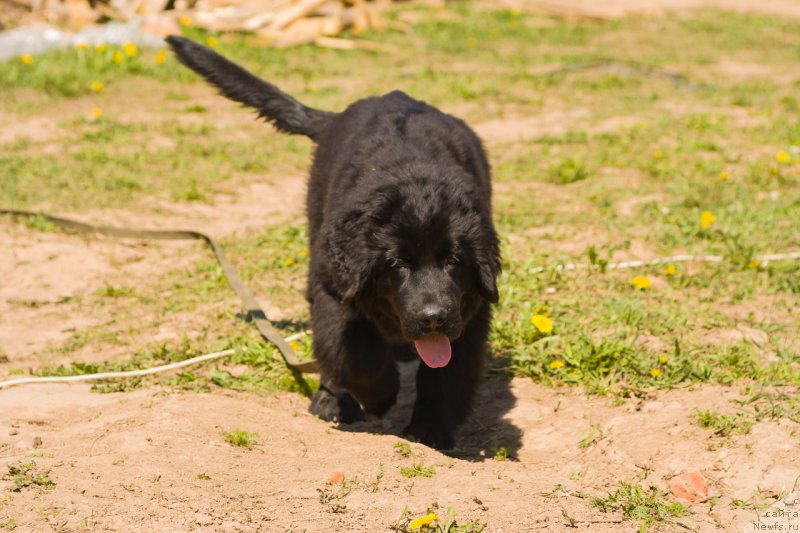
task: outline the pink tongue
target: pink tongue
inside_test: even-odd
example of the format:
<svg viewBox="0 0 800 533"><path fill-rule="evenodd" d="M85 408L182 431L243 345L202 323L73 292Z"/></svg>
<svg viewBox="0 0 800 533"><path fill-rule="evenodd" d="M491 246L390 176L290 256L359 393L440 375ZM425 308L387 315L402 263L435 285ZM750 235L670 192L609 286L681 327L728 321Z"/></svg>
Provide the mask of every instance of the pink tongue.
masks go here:
<svg viewBox="0 0 800 533"><path fill-rule="evenodd" d="M439 333L431 333L415 341L415 346L418 353L424 362L431 368L437 368L446 366L450 361L452 352L450 342L446 335Z"/></svg>

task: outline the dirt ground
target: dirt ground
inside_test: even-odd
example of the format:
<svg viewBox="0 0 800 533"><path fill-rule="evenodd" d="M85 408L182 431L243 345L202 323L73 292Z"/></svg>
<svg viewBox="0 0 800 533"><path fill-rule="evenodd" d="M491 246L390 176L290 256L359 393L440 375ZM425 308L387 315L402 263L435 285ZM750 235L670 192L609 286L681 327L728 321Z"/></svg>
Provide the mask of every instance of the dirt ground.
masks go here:
<svg viewBox="0 0 800 533"><path fill-rule="evenodd" d="M698 469L709 483L709 498L724 495L748 501L755 489L790 492L799 467L795 440L785 425L759 424L752 433L717 449L708 446L708 432L691 423L686 413L694 406L727 410L735 389L705 386L694 391L673 391L648 401L634 400L612 408L605 399L588 399L575 390L553 390L519 378L510 383L491 379L482 393L476 414L459 435L462 450L476 450L496 439L515 453L513 460L500 461L475 454L452 458L412 443L409 458L394 450L414 396L408 392L386 418L338 428L307 415L304 398L284 393L267 398L238 393L178 394L151 389L122 394L97 395L86 385L40 385L3 391L0 409L0 457L9 464L22 457L36 456L36 468L47 472L55 487L49 491L24 490L3 506L3 513L15 518L21 531L63 530L146 531L388 531L399 525L405 509L416 517L433 508L443 515L452 506L461 522L471 519L488 524L487 531L569 530L566 512L578 528L590 531L630 531L634 524L589 508L574 492L602 495L615 489L608 481L625 478L665 488L670 477ZM754 511L718 510L709 502L692 505L693 513L673 525L676 529L715 530L718 524L726 530L744 530ZM230 446L219 434L232 425L260 433L258 444L250 450ZM406 478L399 469L419 463L436 467L433 477ZM577 445L593 424L598 430L594 442L581 450ZM344 473L345 482L332 486L328 481L335 472Z"/></svg>
<svg viewBox="0 0 800 533"><path fill-rule="evenodd" d="M37 473L46 473L55 486L45 491L32 486L10 494L14 481L8 476L0 480L0 527L13 517L18 531L390 531L431 510L443 517L452 506L460 524L471 520L487 524L486 531L632 531L638 524L590 507L585 496L603 496L616 490L620 478L668 491L669 480L681 473L699 470L709 485L708 500L690 505L691 513L667 524L665 530L752 531L756 510L717 505L717 497L750 501L757 495L790 493L800 472L797 436L788 421L756 423L751 433L723 441L692 422L694 408L730 413L739 388L708 385L657 393L614 406L609 398L589 398L576 388L552 389L525 379L488 378L474 415L459 433L460 456L447 456L412 442L408 457L394 449L413 404L413 363L404 365L404 393L386 418L340 427L309 416L305 397L287 392L268 397L222 390L206 395L151 388L116 394L93 394L88 384L27 386L0 390L0 472L33 456ZM0 344L15 357L12 365L25 368L69 362L70 358L41 361L26 356L88 324L62 297L97 289L99 280L137 280L199 258L205 253L198 244L117 242L34 232L3 219L0 229L0 315ZM303 176L295 176L280 184L256 184L253 190L219 199L214 207L184 204L161 218L123 210L103 210L80 218L155 227L187 225L224 236L241 229L301 217ZM494 121L475 126L490 146L531 131L531 123ZM745 9L800 15L800 3L787 1L737 3ZM220 434L234 426L260 435L253 449L230 446ZM400 468L418 464L435 466L433 477L404 477ZM562 127L564 117L537 118L538 131ZM483 452L496 444L508 448L511 458L501 461ZM634 2L605 2L604 9L628 11ZM10 304L22 300L47 302L39 308ZM328 482L336 471L345 474L343 483ZM675 8L668 2L653 2L652 9ZM158 334L167 337L180 328L176 325ZM103 360L105 354L95 353L81 359ZM682 1L680 7L693 7L700 2Z"/></svg>

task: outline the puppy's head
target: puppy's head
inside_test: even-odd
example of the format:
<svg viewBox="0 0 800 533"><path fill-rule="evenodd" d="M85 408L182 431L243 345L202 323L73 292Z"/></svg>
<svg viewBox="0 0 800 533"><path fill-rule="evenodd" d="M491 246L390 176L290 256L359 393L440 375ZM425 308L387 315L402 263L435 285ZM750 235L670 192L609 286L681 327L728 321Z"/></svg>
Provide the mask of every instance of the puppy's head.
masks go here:
<svg viewBox="0 0 800 533"><path fill-rule="evenodd" d="M340 214L323 239L334 288L344 300L354 301L377 326L388 340L395 342L414 342L418 353L430 367L446 366L450 358L450 341L460 337L465 326L484 302L496 302L498 298L496 280L500 267L498 241L491 219L487 199L467 185L470 181L468 177L442 175L443 169L407 169L408 175L388 178L383 185Z"/></svg>

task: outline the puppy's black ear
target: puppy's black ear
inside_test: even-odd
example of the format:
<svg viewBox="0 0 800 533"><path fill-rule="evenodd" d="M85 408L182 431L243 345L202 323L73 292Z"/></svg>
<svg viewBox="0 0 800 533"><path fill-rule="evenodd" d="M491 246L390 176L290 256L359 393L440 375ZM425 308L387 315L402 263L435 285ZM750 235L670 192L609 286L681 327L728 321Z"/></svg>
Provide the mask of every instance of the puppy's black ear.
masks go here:
<svg viewBox="0 0 800 533"><path fill-rule="evenodd" d="M367 241L368 228L372 227L369 213L367 209L357 208L332 219L331 224L325 227L321 235L323 250L328 264L330 268L329 272L334 289L342 301L350 302L364 289L370 278L378 256L377 252L370 250Z"/></svg>
<svg viewBox="0 0 800 533"><path fill-rule="evenodd" d="M482 296L490 303L496 303L500 300L496 282L496 279L500 272L500 262L499 255L490 254L488 258L478 258L479 281Z"/></svg>
<svg viewBox="0 0 800 533"><path fill-rule="evenodd" d="M475 258L478 274L479 290L484 299L491 303L498 303L499 297L496 280L501 270L501 263L499 249L499 241L491 222L483 226L481 233L477 238L473 239L471 244Z"/></svg>

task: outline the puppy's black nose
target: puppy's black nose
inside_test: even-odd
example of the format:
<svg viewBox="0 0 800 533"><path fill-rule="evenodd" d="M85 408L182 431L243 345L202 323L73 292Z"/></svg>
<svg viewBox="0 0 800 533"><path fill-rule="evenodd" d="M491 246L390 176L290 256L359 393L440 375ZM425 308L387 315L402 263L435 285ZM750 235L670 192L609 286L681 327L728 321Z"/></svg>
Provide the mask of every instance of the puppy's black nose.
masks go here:
<svg viewBox="0 0 800 533"><path fill-rule="evenodd" d="M447 309L443 306L436 304L428 305L423 308L418 318L420 324L427 330L435 330L444 324L447 316Z"/></svg>

